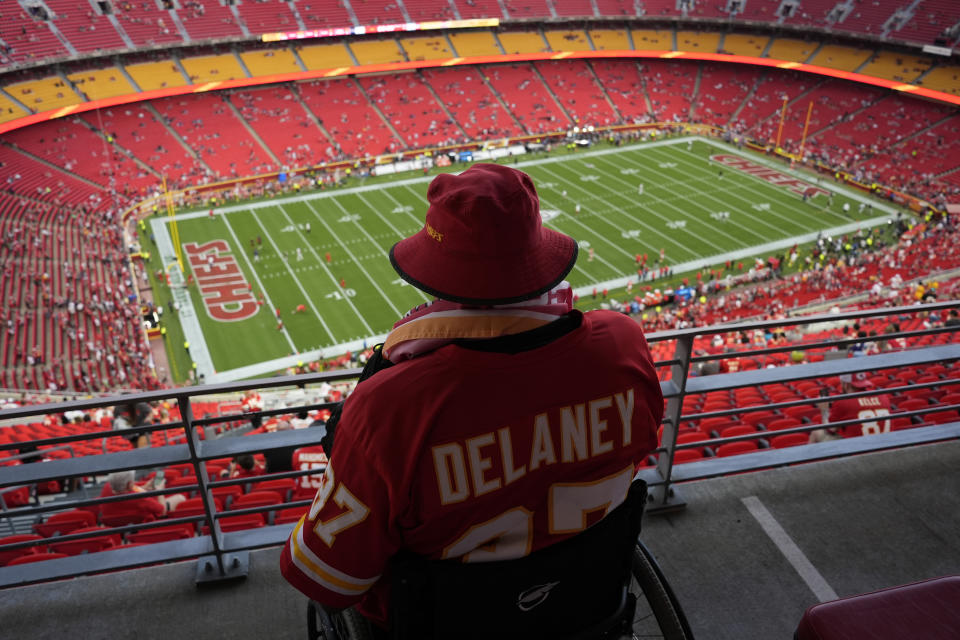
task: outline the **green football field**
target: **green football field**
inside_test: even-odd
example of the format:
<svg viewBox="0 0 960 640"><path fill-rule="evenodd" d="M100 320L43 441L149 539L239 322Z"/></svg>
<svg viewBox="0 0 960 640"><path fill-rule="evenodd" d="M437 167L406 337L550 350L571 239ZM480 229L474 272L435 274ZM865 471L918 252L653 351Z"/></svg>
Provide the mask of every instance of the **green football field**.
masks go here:
<svg viewBox="0 0 960 640"><path fill-rule="evenodd" d="M388 251L395 242L419 230L423 224L429 175L372 183L218 208L212 219L205 210L176 216L181 246L191 247L201 264L212 255L232 263L251 300L262 296L262 305L227 319L211 305L204 271L194 269L197 282L187 288L174 286L171 294L179 304L184 334L191 346L190 356L209 383L272 373L299 360L335 355L380 340L396 319L428 297L400 280L389 264ZM681 138L619 148L612 147L557 157L520 157L515 165L531 175L538 189L544 223L579 240L581 255L568 280L583 296L596 287L615 289L636 278L636 254L647 254L653 267L663 249L666 264L678 272L781 252L796 242L811 241L820 230L833 235L880 223L896 210L851 190L794 171L781 163L710 140ZM717 154L740 157L776 170L781 176L764 179L718 162ZM164 265L173 263L173 253L168 218L152 218L151 224ZM835 192L803 199L798 177L805 185ZM280 311L283 327L278 329L276 310ZM242 302L221 307L236 310Z"/></svg>

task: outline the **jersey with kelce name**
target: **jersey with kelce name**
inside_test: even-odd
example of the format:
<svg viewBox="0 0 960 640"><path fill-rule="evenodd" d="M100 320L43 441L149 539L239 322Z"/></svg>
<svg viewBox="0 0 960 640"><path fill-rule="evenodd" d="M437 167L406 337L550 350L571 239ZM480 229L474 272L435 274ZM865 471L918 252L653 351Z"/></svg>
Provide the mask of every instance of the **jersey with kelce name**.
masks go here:
<svg viewBox="0 0 960 640"><path fill-rule="evenodd" d="M887 432L891 429L889 416L891 408L890 401L887 395L879 395L838 400L831 405L829 416L829 422L838 422L848 420L861 419L865 422L838 427L838 433L846 438L864 435L873 435Z"/></svg>
<svg viewBox="0 0 960 640"><path fill-rule="evenodd" d="M663 411L663 397L643 334L634 320L614 312L598 311L584 314L581 326L543 347L514 354L492 353L451 345L384 370L359 385L346 404L338 427L336 447L308 513L297 525L281 556L281 570L286 579L309 597L331 607L345 607L361 601L360 611L381 623L387 619L388 583L379 579L392 555L402 548L434 558L461 558L468 563L516 558L569 537L595 523L624 500L639 461L657 445L656 433Z"/></svg>

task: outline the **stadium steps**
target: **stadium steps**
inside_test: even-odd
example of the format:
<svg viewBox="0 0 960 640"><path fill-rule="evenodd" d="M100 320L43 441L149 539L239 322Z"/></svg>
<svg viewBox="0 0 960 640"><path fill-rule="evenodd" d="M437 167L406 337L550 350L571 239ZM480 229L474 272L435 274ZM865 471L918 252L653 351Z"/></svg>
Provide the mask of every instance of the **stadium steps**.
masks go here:
<svg viewBox="0 0 960 640"><path fill-rule="evenodd" d="M776 39L775 37L771 37L768 41L761 54L760 57L766 58L769 57L769 52L772 47L774 42Z"/></svg>
<svg viewBox="0 0 960 640"><path fill-rule="evenodd" d="M405 147L409 147L409 145L390 121L383 113L372 98L368 94L361 83L357 80L355 76L350 76L349 81L353 82L354 84L367 101L369 105L398 141Z"/></svg>
<svg viewBox="0 0 960 640"><path fill-rule="evenodd" d="M443 37L448 47L455 57L460 57L460 55L457 51L452 40L449 35L449 32L443 32ZM456 10L456 4L451 4L455 12Z"/></svg>
<svg viewBox="0 0 960 640"><path fill-rule="evenodd" d="M77 56L78 52L73 45L59 29L53 20L46 20L45 23L54 35L68 51L71 56Z"/></svg>
<svg viewBox="0 0 960 640"><path fill-rule="evenodd" d="M116 17L113 13L105 14L107 19L113 26L127 47L135 50L136 46L121 25Z"/></svg>
<svg viewBox="0 0 960 640"><path fill-rule="evenodd" d="M305 31L306 27L304 22L297 7L295 2L289 2L288 7L293 15L297 23L298 30ZM293 48L293 49L295 53L295 48Z"/></svg>
<svg viewBox="0 0 960 640"><path fill-rule="evenodd" d="M169 133L186 151L193 159L200 166L210 175L214 175L214 173L207 163L198 154L179 134L156 109L151 102L143 102L139 104L145 109L151 112L158 122L162 123ZM183 70L181 65L181 72Z"/></svg>
<svg viewBox="0 0 960 640"><path fill-rule="evenodd" d="M417 70L417 75L420 80L429 93L431 94L437 103L463 137L463 139L469 139L470 137L462 127L457 119L449 110L447 106L437 93L433 87L421 73Z"/></svg>
<svg viewBox="0 0 960 640"><path fill-rule="evenodd" d="M104 143L112 147L117 151L130 159L141 168L147 171L159 179L163 178L158 172L127 149L117 144L115 139L111 142L104 138L103 132L97 129L83 118L78 118L79 122L99 137L104 140Z"/></svg>
<svg viewBox="0 0 960 640"><path fill-rule="evenodd" d="M476 69L479 76L486 85L491 93L497 100L505 112L514 122L519 130L529 135L530 132L517 117L509 107L500 94L486 76L483 72L482 68L478 66ZM498 46L500 46L499 40L497 42Z"/></svg>
<svg viewBox="0 0 960 640"><path fill-rule="evenodd" d="M170 9L168 12L182 39L186 43L190 42L192 39L175 9Z"/></svg>
<svg viewBox="0 0 960 640"><path fill-rule="evenodd" d="M745 105L748 104L755 94L761 78L764 77L762 73L755 76L752 85L737 108L733 110L729 119L724 125L726 125L736 121Z"/></svg>
<svg viewBox="0 0 960 640"><path fill-rule="evenodd" d="M849 120L855 120L858 115L864 111L873 107L880 101L890 96L887 95L882 95L879 99L849 113ZM825 127L809 133L808 140L814 138L818 135L827 131L835 127L840 124L844 124L840 121L836 120L830 122Z"/></svg>
<svg viewBox="0 0 960 640"><path fill-rule="evenodd" d="M698 63L696 75L694 82L693 92L691 97L690 106L687 116L690 121L694 121L694 118L698 103L700 87L702 76L702 65Z"/></svg>
<svg viewBox="0 0 960 640"><path fill-rule="evenodd" d="M403 17L405 22L409 24L411 23L416 21L412 20L402 0L396 0L396 3Z"/></svg>
<svg viewBox="0 0 960 640"><path fill-rule="evenodd" d="M881 51L876 49L866 60L853 70L853 73L861 73L863 69L870 65Z"/></svg>
<svg viewBox="0 0 960 640"><path fill-rule="evenodd" d="M174 64L182 75L185 81L188 85L192 85L193 81L190 77L190 75L185 68L182 63L180 56L174 53L171 57Z"/></svg>
<svg viewBox="0 0 960 640"><path fill-rule="evenodd" d="M652 103L650 99L646 84L646 77L640 62L636 63L638 69L638 73L641 80L641 92L649 114L655 114Z"/></svg>
<svg viewBox="0 0 960 640"><path fill-rule="evenodd" d="M309 70L303 61L299 54L296 47L289 43L288 49L292 54L294 59L301 71L305 72ZM292 3L289 4L290 8L295 10L295 5ZM296 86L295 82L292 86Z"/></svg>
<svg viewBox="0 0 960 640"><path fill-rule="evenodd" d="M350 0L343 0L343 6L346 10L354 26L360 26L360 23L352 6Z"/></svg>
<svg viewBox="0 0 960 640"><path fill-rule="evenodd" d="M312 111L299 93L298 85L294 84L289 89L294 98L304 110L307 116L322 133L327 141L339 150L339 146L332 135L331 136L318 117Z"/></svg>
<svg viewBox="0 0 960 640"><path fill-rule="evenodd" d="M586 66L596 84L599 88L608 104L610 105L611 109L616 116L618 122L624 122L625 120L616 105L610 97L603 82L601 80L589 60L586 62Z"/></svg>
<svg viewBox="0 0 960 640"><path fill-rule="evenodd" d="M917 131L911 135L905 137L896 143L890 146L890 149L895 149L922 135L928 131L935 128L956 117L956 113L952 113L935 122L929 126ZM862 163L868 161L868 159L863 159L859 162Z"/></svg>
<svg viewBox="0 0 960 640"><path fill-rule="evenodd" d="M240 14L236 4L232 3L227 3L232 14L242 32L243 36L248 37L252 36L245 22Z"/></svg>
<svg viewBox="0 0 960 640"><path fill-rule="evenodd" d="M816 57L820 52L824 46L826 42L822 41L818 43L816 48L806 60L800 62L808 63Z"/></svg>
<svg viewBox="0 0 960 640"><path fill-rule="evenodd" d="M556 105L568 120L568 126L571 125L576 121L570 114L564 106L561 100L559 99L545 79L536 64L532 64L531 67L534 73L541 83L546 91L551 97Z"/></svg>
<svg viewBox="0 0 960 640"><path fill-rule="evenodd" d="M137 92L142 92L142 89L132 76L127 70L123 64L119 56L116 56L114 59L115 66L118 68L123 76Z"/></svg>
<svg viewBox="0 0 960 640"><path fill-rule="evenodd" d="M74 92L78 96L82 97L84 101L89 101L90 99L83 91L79 89L75 83L61 70L57 70L56 76L60 78L64 85Z"/></svg>
<svg viewBox="0 0 960 640"><path fill-rule="evenodd" d="M806 114L807 104L803 101L807 99L810 94L821 86L828 78L824 78L823 80L814 82L808 89L796 96L788 102L787 106L789 112L795 106L800 105ZM747 129L748 134L761 130L764 125L771 119L779 119L781 111L778 107L765 117L759 117L755 123Z"/></svg>
<svg viewBox="0 0 960 640"><path fill-rule="evenodd" d="M246 74L247 77L253 77L253 75L250 71L243 59L238 53L235 49L232 53L242 71ZM232 8L236 9L235 5L231 5Z"/></svg>
<svg viewBox="0 0 960 640"><path fill-rule="evenodd" d="M506 55L506 51L503 46L498 37L496 31L491 31L494 42L499 50L501 54Z"/></svg>
<svg viewBox="0 0 960 640"><path fill-rule="evenodd" d="M8 142L0 141L1 144L23 155L52 169L58 174L64 174L98 190L103 190L104 186L96 183L86 178L65 169Z"/></svg>
<svg viewBox="0 0 960 640"><path fill-rule="evenodd" d="M231 101L227 95L221 95L223 101L250 135L272 160L278 168L284 165L280 160L250 124L242 115L240 111L235 104Z"/></svg>

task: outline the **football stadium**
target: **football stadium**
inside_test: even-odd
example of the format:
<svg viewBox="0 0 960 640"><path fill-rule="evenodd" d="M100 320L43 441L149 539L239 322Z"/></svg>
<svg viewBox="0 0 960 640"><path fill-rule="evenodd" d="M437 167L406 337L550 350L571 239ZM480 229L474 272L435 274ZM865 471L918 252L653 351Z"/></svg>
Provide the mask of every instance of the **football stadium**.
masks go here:
<svg viewBox="0 0 960 640"><path fill-rule="evenodd" d="M0 4L0 443L0 637L30 640L70 631L84 638L381 637L358 622L384 582L391 582L391 637L646 638L960 638L960 412L960 61L960 4L952 0L376 0L16 0ZM453 242L450 230L431 227L441 189L491 164L497 175L529 175L544 233L572 238L576 263L537 295L567 300L562 318L612 318L646 337L656 398L648 448L633 456L624 481L595 480L573 526L559 527L550 485L549 543L527 528L526 547L501 557L514 532L487 520L481 496L547 464L572 467L603 458L619 420L627 447L635 395L614 384L641 338L584 372L574 354L508 386L521 365L567 337L527 347L476 347L459 340L411 360L492 348L505 363L471 387L469 412L429 415L479 375L462 367L435 389L409 384L402 404L363 409L364 388L346 413L380 415L390 465L352 450L354 467L334 474L329 455L342 404L387 359L400 326L451 301L466 313L521 313L532 298L448 297L409 274L395 244L417 237ZM381 522L344 484L343 477L382 476L410 541L428 528L409 505L414 485L393 484L383 470L413 460L420 433L398 430L422 411L427 433L461 421L487 423L469 439L433 448L438 486L472 505L420 550L427 570L348 573L375 549L360 545L338 559L333 540L356 524ZM508 421L539 395L555 395L531 424L540 448L515 468ZM471 240L505 265L509 228ZM298 578L339 596L314 604ZM431 626L428 634L399 630L414 617ZM391 562L408 551L391 530ZM529 278L518 269L502 280L506 289ZM625 543L599 543L612 531Z"/></svg>

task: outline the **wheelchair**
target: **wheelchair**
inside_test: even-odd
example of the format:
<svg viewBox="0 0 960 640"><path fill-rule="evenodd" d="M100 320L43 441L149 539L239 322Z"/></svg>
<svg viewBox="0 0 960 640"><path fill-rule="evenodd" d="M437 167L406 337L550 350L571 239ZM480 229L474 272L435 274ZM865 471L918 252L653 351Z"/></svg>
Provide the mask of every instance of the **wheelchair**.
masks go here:
<svg viewBox="0 0 960 640"><path fill-rule="evenodd" d="M682 609L654 557L638 537L647 493L645 482L635 479L626 500L600 522L569 539L515 560L466 564L457 560L431 560L410 554L399 554L390 562L391 585L390 631L379 630L352 608L331 612L312 600L308 605L308 636L310 640L474 640L536 640L611 640L623 638L662 638L666 640L689 640L693 637Z"/></svg>

